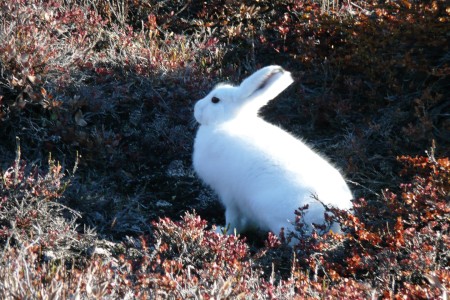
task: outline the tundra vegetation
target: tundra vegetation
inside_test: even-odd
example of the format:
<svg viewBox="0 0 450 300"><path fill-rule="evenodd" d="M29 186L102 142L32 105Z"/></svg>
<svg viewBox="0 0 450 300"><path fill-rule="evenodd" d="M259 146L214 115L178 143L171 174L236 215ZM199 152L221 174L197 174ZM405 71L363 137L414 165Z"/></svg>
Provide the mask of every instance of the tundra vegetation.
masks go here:
<svg viewBox="0 0 450 300"><path fill-rule="evenodd" d="M445 0L351 1L327 0L192 1L120 0L13 0L0 2L0 298L5 299L136 299L162 298L313 299L447 299L450 287L450 72L449 32L450 8ZM316 233L306 237L302 231L302 206L297 210L296 235L226 236L215 234L209 227L223 223L223 209L213 194L197 180L191 168L192 143L196 127L192 115L192 105L219 81L239 82L255 70L269 64L278 64L293 73L296 83L260 113L264 118L299 136L325 155L347 175L355 195L353 215L331 208L344 233L324 232L328 224L317 224ZM286 246L288 238L298 241L293 249Z"/></svg>

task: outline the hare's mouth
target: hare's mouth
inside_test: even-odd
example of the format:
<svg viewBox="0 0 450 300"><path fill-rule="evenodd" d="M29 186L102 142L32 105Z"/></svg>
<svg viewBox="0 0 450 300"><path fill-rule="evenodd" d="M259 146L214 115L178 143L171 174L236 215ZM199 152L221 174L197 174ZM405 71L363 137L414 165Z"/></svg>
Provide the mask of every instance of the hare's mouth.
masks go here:
<svg viewBox="0 0 450 300"><path fill-rule="evenodd" d="M257 89L257 90L264 89L268 84L271 79L278 74L282 74L286 71L282 68L281 67L274 69L268 74L265 77L259 85Z"/></svg>

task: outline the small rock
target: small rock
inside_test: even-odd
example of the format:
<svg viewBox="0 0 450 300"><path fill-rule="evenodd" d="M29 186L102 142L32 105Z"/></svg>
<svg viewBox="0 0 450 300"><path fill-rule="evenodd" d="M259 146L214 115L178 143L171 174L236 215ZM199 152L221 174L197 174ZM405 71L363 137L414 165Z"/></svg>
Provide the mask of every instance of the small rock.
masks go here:
<svg viewBox="0 0 450 300"><path fill-rule="evenodd" d="M156 202L156 206L159 207L169 207L173 205L169 202L164 200L159 200Z"/></svg>

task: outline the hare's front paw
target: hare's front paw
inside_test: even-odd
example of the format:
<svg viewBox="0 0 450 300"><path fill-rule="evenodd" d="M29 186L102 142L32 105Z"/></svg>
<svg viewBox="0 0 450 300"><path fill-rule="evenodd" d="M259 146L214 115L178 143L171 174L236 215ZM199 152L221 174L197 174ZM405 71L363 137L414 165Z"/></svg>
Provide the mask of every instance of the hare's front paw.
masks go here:
<svg viewBox="0 0 450 300"><path fill-rule="evenodd" d="M214 232L218 233L216 234L221 234L225 235L229 233L229 226L225 226L215 225L215 229Z"/></svg>
<svg viewBox="0 0 450 300"><path fill-rule="evenodd" d="M238 211L227 207L225 215L226 219L226 225L224 226L217 226L216 224L215 232L221 234L232 234L236 235L238 234L243 230L245 230L248 224L247 218L244 217L237 212Z"/></svg>

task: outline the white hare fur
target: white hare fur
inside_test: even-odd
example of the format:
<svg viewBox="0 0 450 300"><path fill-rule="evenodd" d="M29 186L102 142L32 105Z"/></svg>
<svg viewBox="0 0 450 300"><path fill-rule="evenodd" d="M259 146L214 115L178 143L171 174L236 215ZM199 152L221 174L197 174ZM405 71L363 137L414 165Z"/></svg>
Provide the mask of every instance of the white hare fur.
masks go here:
<svg viewBox="0 0 450 300"><path fill-rule="evenodd" d="M193 165L198 176L218 194L226 210L226 222L231 232L240 232L252 229L269 230L278 235L282 227L292 231L295 218L294 210L309 204L304 220L308 226L308 230L312 230L311 223L323 224L325 207L315 198L326 204L342 209L351 209L352 195L340 172L321 156L298 139L282 129L267 122L258 116L258 110L288 87L293 81L290 73L278 66L269 66L259 70L245 80L238 86L223 84L218 85L205 97L195 104L194 113L195 118L200 125L194 142ZM339 231L339 226L335 225L333 229Z"/></svg>

